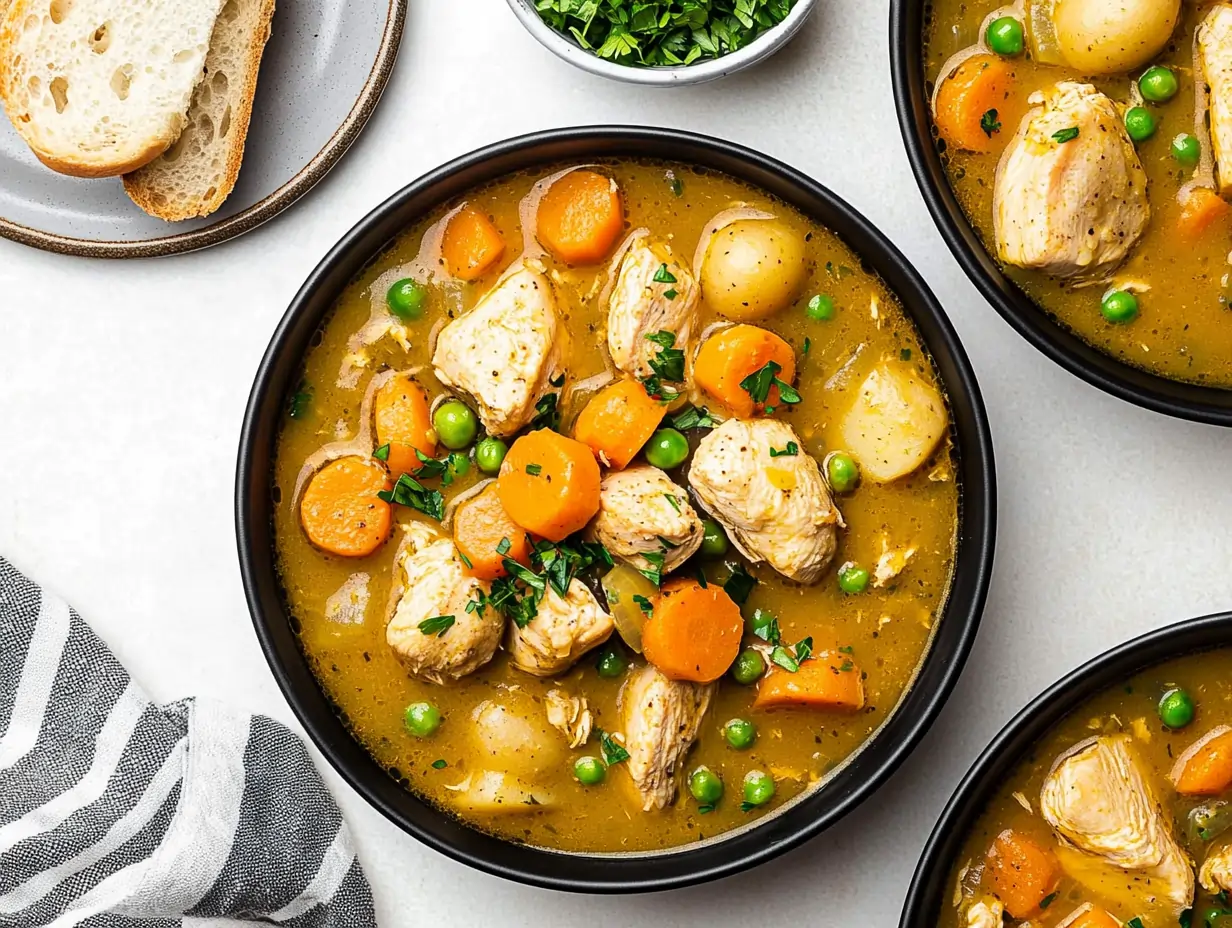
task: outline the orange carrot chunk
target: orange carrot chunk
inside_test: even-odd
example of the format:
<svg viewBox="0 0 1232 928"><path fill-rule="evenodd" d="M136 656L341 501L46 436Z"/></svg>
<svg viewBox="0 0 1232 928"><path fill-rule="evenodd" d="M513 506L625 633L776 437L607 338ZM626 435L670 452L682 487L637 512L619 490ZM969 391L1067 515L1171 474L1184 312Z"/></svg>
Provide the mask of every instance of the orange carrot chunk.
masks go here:
<svg viewBox="0 0 1232 928"><path fill-rule="evenodd" d="M722 330L705 340L694 362L694 380L699 387L737 416L747 418L766 406L776 406L780 403L778 386L771 386L765 402L757 403L749 392L740 383L772 362L779 365L778 379L789 384L795 379L794 353L790 345L776 334L757 326L740 324Z"/></svg>
<svg viewBox="0 0 1232 928"><path fill-rule="evenodd" d="M471 207L465 206L449 220L442 242L442 254L451 275L462 280L469 281L480 277L500 259L505 249L505 244L498 231L489 218Z"/></svg>
<svg viewBox="0 0 1232 928"><path fill-rule="evenodd" d="M623 469L646 443L658 427L666 412L666 406L648 395L641 384L632 380L621 380L606 387L593 397L578 417L574 427L574 437L589 447L604 465L616 470Z"/></svg>
<svg viewBox="0 0 1232 928"><path fill-rule="evenodd" d="M1177 225L1178 232L1183 240L1190 242L1200 239L1212 225L1225 221L1232 209L1227 202L1211 189L1203 187L1197 187L1188 191L1181 202L1181 210Z"/></svg>
<svg viewBox="0 0 1232 928"><path fill-rule="evenodd" d="M984 878L1013 918L1025 919L1039 913L1042 900L1056 889L1061 876L1061 869L1054 853L1023 833L1008 828L995 838L986 855Z"/></svg>
<svg viewBox="0 0 1232 928"><path fill-rule="evenodd" d="M990 152L1002 147L1015 132L1022 110L1012 65L995 55L976 55L964 61L949 77L944 78L936 97L935 121L942 138L956 148L977 152Z"/></svg>
<svg viewBox="0 0 1232 928"><path fill-rule="evenodd" d="M1179 757L1171 772L1171 779L1178 793L1189 796L1210 796L1217 795L1232 787L1232 729L1227 726L1219 726L1200 739Z"/></svg>
<svg viewBox="0 0 1232 928"><path fill-rule="evenodd" d="M432 425L427 398L422 388L409 374L398 374L387 381L377 390L374 400L374 417L378 448L389 445L386 462L391 473L395 476L416 471L422 464L416 454L416 450L429 457L435 456L437 448L436 434Z"/></svg>
<svg viewBox="0 0 1232 928"><path fill-rule="evenodd" d="M377 460L356 455L335 459L323 467L311 478L302 496L300 506L301 522L310 541L320 549L344 557L362 557L374 553L389 537L392 522L390 505L378 497L377 493L392 488L386 468Z"/></svg>
<svg viewBox="0 0 1232 928"><path fill-rule="evenodd" d="M537 238L559 259L572 265L588 265L602 262L613 248L624 227L624 214L621 193L614 180L590 170L578 169L570 172L554 182L541 199L537 212Z"/></svg>
<svg viewBox="0 0 1232 928"><path fill-rule="evenodd" d="M813 709L848 711L857 711L864 706L864 694L860 668L840 653L822 652L799 664L799 670L793 673L782 669L775 669L760 682L754 708L772 709L796 706Z"/></svg>
<svg viewBox="0 0 1232 928"><path fill-rule="evenodd" d="M679 579L664 585L641 632L645 658L670 679L705 683L712 682L724 674L738 655L744 625L739 607L719 585L713 583L703 587L695 580Z"/></svg>
<svg viewBox="0 0 1232 928"><path fill-rule="evenodd" d="M508 575L502 561L507 557L526 566L530 565L531 544L524 530L514 523L501 503L497 487L493 482L476 495L458 506L453 516L453 536L458 550L470 563L470 572L479 579L492 580Z"/></svg>
<svg viewBox="0 0 1232 928"><path fill-rule="evenodd" d="M588 445L543 428L525 435L514 442L505 457L497 483L501 504L515 524L535 535L557 542L582 529L598 511L600 503L600 470Z"/></svg>
<svg viewBox="0 0 1232 928"><path fill-rule="evenodd" d="M1071 920L1066 924L1066 928L1121 928L1120 923L1103 909L1088 905L1085 910L1070 916Z"/></svg>

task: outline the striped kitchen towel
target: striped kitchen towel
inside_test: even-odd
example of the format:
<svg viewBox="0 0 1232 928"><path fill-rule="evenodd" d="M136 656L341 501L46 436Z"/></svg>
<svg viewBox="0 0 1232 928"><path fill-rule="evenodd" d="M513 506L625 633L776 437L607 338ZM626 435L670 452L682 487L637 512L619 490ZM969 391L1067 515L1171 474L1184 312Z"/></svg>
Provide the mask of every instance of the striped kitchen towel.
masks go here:
<svg viewBox="0 0 1232 928"><path fill-rule="evenodd" d="M0 926L120 928L209 925L232 919L287 926L356 928L375 925L372 899L347 828L300 740L281 724L201 699L158 705L151 702L92 630L62 601L37 587L0 557Z"/></svg>

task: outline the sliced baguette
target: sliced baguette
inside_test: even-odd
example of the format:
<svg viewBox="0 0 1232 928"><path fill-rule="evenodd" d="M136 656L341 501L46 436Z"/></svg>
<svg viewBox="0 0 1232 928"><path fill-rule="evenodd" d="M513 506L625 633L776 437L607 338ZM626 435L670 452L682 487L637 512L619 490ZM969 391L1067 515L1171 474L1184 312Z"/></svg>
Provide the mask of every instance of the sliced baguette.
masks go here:
<svg viewBox="0 0 1232 928"><path fill-rule="evenodd" d="M235 186L242 161L263 50L270 34L275 0L226 0L218 19L205 63L206 75L194 92L186 127L180 137L165 153L123 179L128 196L148 214L171 221L207 216L219 208Z"/></svg>
<svg viewBox="0 0 1232 928"><path fill-rule="evenodd" d="M0 97L16 130L45 165L62 173L83 177L113 176L132 171L161 154L181 133L193 91L199 81L222 0L12 0L0 26Z"/></svg>

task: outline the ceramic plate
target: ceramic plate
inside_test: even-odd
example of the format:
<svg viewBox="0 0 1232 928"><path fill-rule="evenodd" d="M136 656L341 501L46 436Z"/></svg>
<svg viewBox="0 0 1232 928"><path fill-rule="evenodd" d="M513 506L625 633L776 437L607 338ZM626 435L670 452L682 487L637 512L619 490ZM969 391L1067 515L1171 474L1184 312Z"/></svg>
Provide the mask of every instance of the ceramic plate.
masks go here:
<svg viewBox="0 0 1232 928"><path fill-rule="evenodd" d="M206 218L171 224L147 215L127 198L119 178L83 180L56 174L40 164L0 112L0 236L56 252L97 257L145 257L180 253L213 245L253 229L286 208L316 184L346 152L370 117L390 76L400 42L408 0L279 0L263 59L243 165L236 188L220 210Z"/></svg>

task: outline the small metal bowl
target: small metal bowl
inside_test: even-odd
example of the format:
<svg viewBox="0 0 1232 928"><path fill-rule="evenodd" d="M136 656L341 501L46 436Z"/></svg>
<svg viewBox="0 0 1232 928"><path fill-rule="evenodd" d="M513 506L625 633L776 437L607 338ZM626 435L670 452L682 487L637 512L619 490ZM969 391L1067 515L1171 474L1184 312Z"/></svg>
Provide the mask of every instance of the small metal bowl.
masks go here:
<svg viewBox="0 0 1232 928"><path fill-rule="evenodd" d="M536 11L534 0L507 0L510 7L526 29L544 46L561 58L586 71L618 81L653 86L675 86L701 83L721 78L750 66L772 55L791 40L817 4L815 0L798 0L786 18L745 47L719 58L674 67L639 67L620 64L600 58L547 25Z"/></svg>

